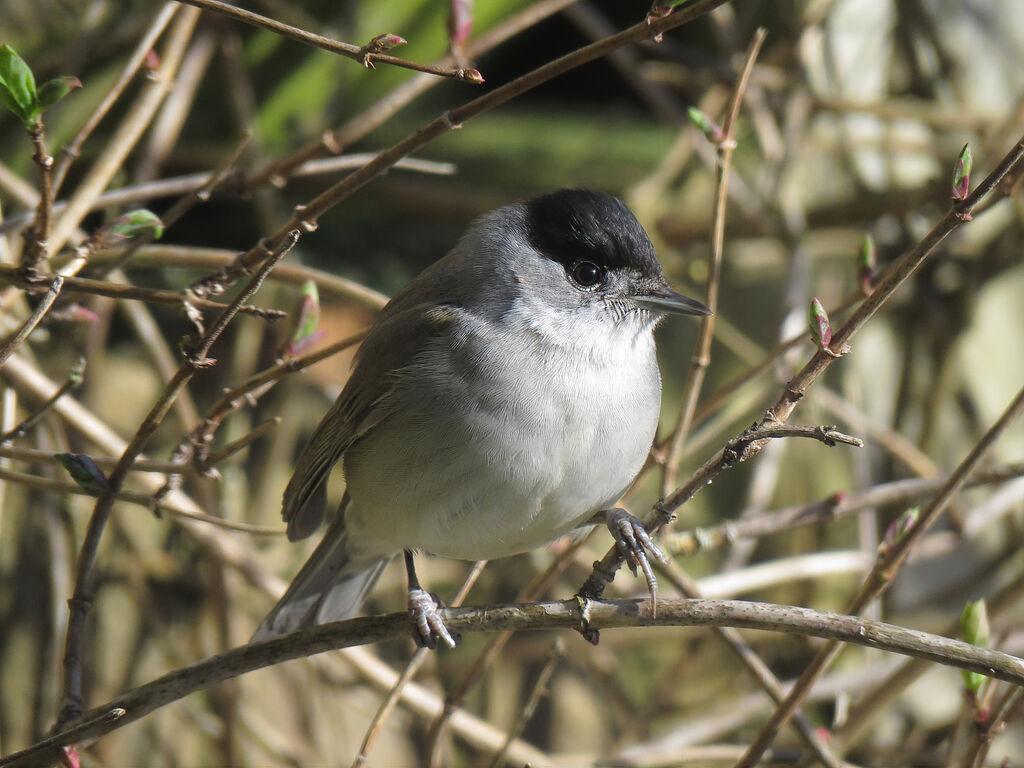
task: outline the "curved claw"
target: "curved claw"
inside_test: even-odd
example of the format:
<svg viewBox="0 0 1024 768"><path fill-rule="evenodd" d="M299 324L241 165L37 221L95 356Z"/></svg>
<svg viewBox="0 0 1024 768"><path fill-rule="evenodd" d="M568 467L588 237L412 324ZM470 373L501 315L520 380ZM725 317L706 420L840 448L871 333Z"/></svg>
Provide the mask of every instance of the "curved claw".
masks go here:
<svg viewBox="0 0 1024 768"><path fill-rule="evenodd" d="M657 581L647 556L647 552L663 563L667 563L668 559L653 541L640 520L622 508L615 508L605 513L605 522L615 541L617 548L634 576L638 575L638 568L643 573L652 601L652 612L656 612L657 604Z"/></svg>
<svg viewBox="0 0 1024 768"><path fill-rule="evenodd" d="M438 610L440 604L434 597L421 588L416 587L409 590L408 599L410 614L415 630L414 637L418 646L435 650L439 637L451 648L455 648L459 642L449 632Z"/></svg>

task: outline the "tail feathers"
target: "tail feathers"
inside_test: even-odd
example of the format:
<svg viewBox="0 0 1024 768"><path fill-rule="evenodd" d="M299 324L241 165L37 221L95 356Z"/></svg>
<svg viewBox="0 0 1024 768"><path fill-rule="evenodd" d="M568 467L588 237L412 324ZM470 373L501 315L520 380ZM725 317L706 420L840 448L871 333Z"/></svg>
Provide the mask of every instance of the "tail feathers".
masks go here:
<svg viewBox="0 0 1024 768"><path fill-rule="evenodd" d="M259 626L250 642L257 642L290 632L299 628L349 618L357 612L390 559L386 558L371 563L367 566L350 562L345 550L346 536L342 526L331 525L323 540L304 565L283 596Z"/></svg>

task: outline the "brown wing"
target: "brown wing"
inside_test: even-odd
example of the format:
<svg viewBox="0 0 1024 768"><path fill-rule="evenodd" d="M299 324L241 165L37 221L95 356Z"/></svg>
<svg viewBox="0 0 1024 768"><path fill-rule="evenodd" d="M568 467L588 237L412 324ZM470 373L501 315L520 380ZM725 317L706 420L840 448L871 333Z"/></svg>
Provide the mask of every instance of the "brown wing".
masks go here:
<svg viewBox="0 0 1024 768"><path fill-rule="evenodd" d="M316 530L323 519L326 499L326 480L332 468L352 443L382 418L388 394L396 379L392 374L404 368L447 324L453 311L443 307L422 304L402 310L399 306L382 315L363 343L357 355L353 373L339 397L317 427L300 454L292 477L283 495L282 516L287 525L287 537L293 541L306 537Z"/></svg>

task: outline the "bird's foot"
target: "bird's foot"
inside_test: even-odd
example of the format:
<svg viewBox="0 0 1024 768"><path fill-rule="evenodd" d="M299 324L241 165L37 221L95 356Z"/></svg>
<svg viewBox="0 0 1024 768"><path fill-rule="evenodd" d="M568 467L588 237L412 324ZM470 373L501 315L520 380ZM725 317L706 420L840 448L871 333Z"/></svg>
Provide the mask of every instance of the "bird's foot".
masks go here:
<svg viewBox="0 0 1024 768"><path fill-rule="evenodd" d="M656 612L657 604L657 581L647 555L648 552L662 563L669 563L668 559L653 541L640 520L622 508L613 508L602 513L604 521L612 535L618 549L634 576L638 576L638 569L643 572L652 601L652 612Z"/></svg>
<svg viewBox="0 0 1024 768"><path fill-rule="evenodd" d="M418 646L432 649L436 649L438 639L442 640L451 648L455 648L460 638L453 638L446 626L439 612L440 603L435 597L419 587L409 589L408 600L410 614L414 627L414 638Z"/></svg>

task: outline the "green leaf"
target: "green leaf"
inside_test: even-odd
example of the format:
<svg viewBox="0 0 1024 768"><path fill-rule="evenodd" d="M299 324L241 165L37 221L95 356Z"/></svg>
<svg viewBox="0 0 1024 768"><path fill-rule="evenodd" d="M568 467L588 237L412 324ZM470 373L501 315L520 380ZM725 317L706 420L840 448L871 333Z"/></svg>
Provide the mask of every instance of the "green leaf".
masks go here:
<svg viewBox="0 0 1024 768"><path fill-rule="evenodd" d="M39 109L35 80L31 70L25 61L7 44L0 46L0 91L7 107L25 122L32 121Z"/></svg>
<svg viewBox="0 0 1024 768"><path fill-rule="evenodd" d="M39 88L38 97L38 103L40 108L45 108L55 103L66 96L72 89L82 87L81 81L77 77L69 76L62 76L50 80L45 83Z"/></svg>
<svg viewBox="0 0 1024 768"><path fill-rule="evenodd" d="M118 239L126 239L152 233L154 239L158 239L162 236L164 229L163 223L158 216L148 209L137 209L125 214L107 225L106 232Z"/></svg>

